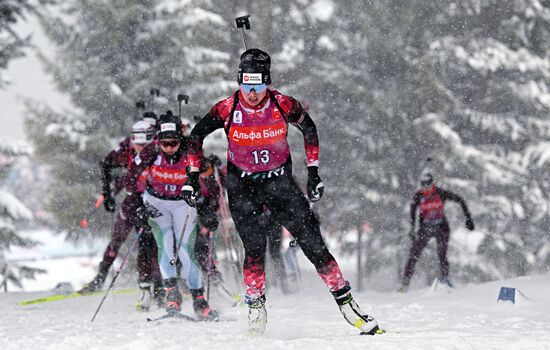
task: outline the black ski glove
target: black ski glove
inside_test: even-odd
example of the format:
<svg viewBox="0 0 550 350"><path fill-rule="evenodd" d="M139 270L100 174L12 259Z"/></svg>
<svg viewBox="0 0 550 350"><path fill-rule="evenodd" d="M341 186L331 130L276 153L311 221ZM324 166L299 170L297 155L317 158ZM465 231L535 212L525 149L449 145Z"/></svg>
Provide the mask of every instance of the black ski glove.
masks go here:
<svg viewBox="0 0 550 350"><path fill-rule="evenodd" d="M218 218L216 214L212 213L212 214L201 217L201 221L202 225L208 229L210 231L214 231L218 228L219 222Z"/></svg>
<svg viewBox="0 0 550 350"><path fill-rule="evenodd" d="M150 229L148 222L150 216L145 205L144 206L143 201L137 208L135 212L136 219L135 221L135 225L140 228L147 229L145 230Z"/></svg>
<svg viewBox="0 0 550 350"><path fill-rule="evenodd" d="M222 161L221 160L217 155L213 154L211 154L208 158L212 165L216 167L220 167L222 165Z"/></svg>
<svg viewBox="0 0 550 350"><path fill-rule="evenodd" d="M103 202L104 207L107 212L115 212L116 208L116 202L114 196L114 194L110 191L104 191L103 194L104 199Z"/></svg>
<svg viewBox="0 0 550 350"><path fill-rule="evenodd" d="M200 189L199 174L198 172L188 172L188 178L182 189L181 193L183 198L187 204L191 207L195 207L197 199L200 193Z"/></svg>
<svg viewBox="0 0 550 350"><path fill-rule="evenodd" d="M473 222L471 218L471 217L468 216L466 219L465 224L466 228L470 230L471 231L473 231L475 227Z"/></svg>
<svg viewBox="0 0 550 350"><path fill-rule="evenodd" d="M313 202L320 200L323 195L324 191L324 185L321 179L318 174L318 166L311 166L307 168L308 170L307 192L309 199Z"/></svg>

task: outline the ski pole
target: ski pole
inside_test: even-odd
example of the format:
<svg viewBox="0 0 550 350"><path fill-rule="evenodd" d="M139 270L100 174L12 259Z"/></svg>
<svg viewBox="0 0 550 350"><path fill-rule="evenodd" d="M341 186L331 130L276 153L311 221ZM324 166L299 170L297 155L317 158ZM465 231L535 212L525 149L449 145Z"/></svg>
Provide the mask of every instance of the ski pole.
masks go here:
<svg viewBox="0 0 550 350"><path fill-rule="evenodd" d="M105 198L103 194L97 200L93 209L92 209L87 213L86 213L84 217L80 222L80 227L84 229L89 227L89 219L95 214L97 209L100 207L103 202Z"/></svg>
<svg viewBox="0 0 550 350"><path fill-rule="evenodd" d="M158 108L158 100L160 97L160 90L156 88L151 88L149 92L151 102L151 106L154 108Z"/></svg>
<svg viewBox="0 0 550 350"><path fill-rule="evenodd" d="M215 165L214 167L214 172L215 178L217 183L220 188L219 207L220 213L222 217L222 237L225 245L229 251L230 260L233 267L235 271L234 278L235 276L237 287L241 282L239 278L241 273L241 268L238 257L238 253L236 249L230 236L229 229L227 223L229 216L228 210L226 206L225 197L225 192L223 187L221 181L219 170Z"/></svg>
<svg viewBox="0 0 550 350"><path fill-rule="evenodd" d="M188 207L185 216L183 227L181 232L181 236L179 242L177 242L177 237L175 237L175 232L174 235L174 242L178 244L173 246L176 247L176 248L174 252L174 258L170 260L170 265L171 265L176 268L176 275L177 273L177 263L179 256L179 251L180 251L183 240L188 222L188 221L190 214L191 207L189 205Z"/></svg>
<svg viewBox="0 0 550 350"><path fill-rule="evenodd" d="M241 34L245 51L247 50L247 44L245 38L245 29L248 30L250 29L249 15L239 17L235 18L237 27L241 29Z"/></svg>
<svg viewBox="0 0 550 350"><path fill-rule="evenodd" d="M183 239L186 229L190 213L191 208L192 207L188 206L185 216L184 223L182 228L181 235L179 242L177 240L176 234L174 229L172 229L173 239L174 258L170 260L170 265L174 267L175 271L176 281L176 287L180 276L180 268L178 268L179 253Z"/></svg>
<svg viewBox="0 0 550 350"><path fill-rule="evenodd" d="M177 96L178 105L179 115L180 121L182 117L182 102L186 102L185 103L187 106L189 99L189 95L179 94Z"/></svg>
<svg viewBox="0 0 550 350"><path fill-rule="evenodd" d="M292 264L295 270L296 276L300 289L304 289L302 287L302 277L300 267L297 258L297 252L299 247L298 242L296 238L293 238L289 243L289 248L287 249L291 250L292 260Z"/></svg>
<svg viewBox="0 0 550 350"><path fill-rule="evenodd" d="M292 249L293 260L294 260L297 276L299 285L301 290L303 290L303 283L301 269L298 261L297 254L298 250L296 246L295 248Z"/></svg>
<svg viewBox="0 0 550 350"><path fill-rule="evenodd" d="M212 236L212 232L208 229L208 253L207 274L207 297L206 295L207 300L209 300L210 292L210 286L212 270L213 248Z"/></svg>
<svg viewBox="0 0 550 350"><path fill-rule="evenodd" d="M145 228L141 227L140 228L128 249L128 251L120 266L112 280L99 305L93 316L91 320L92 323L102 306L107 297L109 292L114 285L115 282L120 273L126 264L129 258L131 253L136 245L144 229Z"/></svg>

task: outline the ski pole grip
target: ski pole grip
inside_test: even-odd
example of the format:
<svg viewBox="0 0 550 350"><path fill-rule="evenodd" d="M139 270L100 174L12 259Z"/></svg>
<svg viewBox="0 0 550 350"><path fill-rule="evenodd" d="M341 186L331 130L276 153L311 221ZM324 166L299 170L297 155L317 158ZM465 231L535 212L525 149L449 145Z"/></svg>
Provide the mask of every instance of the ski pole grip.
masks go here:
<svg viewBox="0 0 550 350"><path fill-rule="evenodd" d="M247 31L248 30L250 29L250 24L249 19L250 15L243 15L245 16L236 17L235 19L237 27L238 28L243 28L243 32L245 27Z"/></svg>

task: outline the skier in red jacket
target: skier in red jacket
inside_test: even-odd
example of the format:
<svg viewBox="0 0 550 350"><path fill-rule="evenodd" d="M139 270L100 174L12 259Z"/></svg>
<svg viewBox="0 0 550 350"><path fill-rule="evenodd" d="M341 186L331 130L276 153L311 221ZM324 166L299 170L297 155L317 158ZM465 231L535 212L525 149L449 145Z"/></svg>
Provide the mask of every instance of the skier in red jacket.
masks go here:
<svg viewBox="0 0 550 350"><path fill-rule="evenodd" d="M410 280L414 272L415 265L422 251L432 237L435 237L437 244L437 251L439 259L441 275L439 280L450 287L454 287L449 277L449 264L447 258L447 251L450 232L449 226L444 211L444 202L450 200L460 204L464 212L466 218L465 225L470 230L474 230L474 224L465 202L461 197L454 193L443 189L436 186L430 173L426 173L421 176L420 184L421 188L414 194L410 209L411 227L410 235L412 242L409 257L405 267L402 285L400 289L401 292L406 292L409 286ZM415 230L416 214L419 207L419 227L418 231Z"/></svg>
<svg viewBox="0 0 550 350"><path fill-rule="evenodd" d="M185 200L191 205L195 205L195 199L200 190L199 177L199 158L204 138L217 129L224 128L228 141L228 173L226 181L230 210L245 251L243 271L246 289L245 300L249 307L249 327L252 332L263 333L267 320L265 304L265 260L267 240L266 234L268 222L261 218L265 206L270 210L276 220L292 233L306 256L314 265L318 273L334 297L343 315L348 322L366 333L374 334L379 331L377 321L362 311L353 299L349 283L345 280L337 263L322 239L318 220L310 208L309 203L292 177L292 164L287 136L289 123L303 132L308 172L307 194L310 200L317 201L323 196L324 187L318 173L318 137L315 124L307 112L297 100L268 87L271 82L270 69L270 58L267 53L258 49L250 49L241 54L238 77L239 91L214 105L193 129L190 136L189 161L191 169L182 192Z"/></svg>
<svg viewBox="0 0 550 350"><path fill-rule="evenodd" d="M160 254L160 269L166 289L166 306L169 317L178 317L181 308L182 298L177 282L179 273L178 263L181 267L181 275L185 280L193 299L193 307L198 320L214 320L218 318L218 312L211 308L205 297L201 272L194 256L194 246L196 231L197 210L186 203L183 199L181 189L188 175L187 141L184 137L180 118L168 110L166 114L160 116L158 123L157 144L150 144L134 159L124 180L125 187L140 220L148 223L154 231ZM202 224L212 231L216 229L218 224L217 216L215 214L202 216ZM148 170L145 182L146 188L142 197L138 190L141 176Z"/></svg>

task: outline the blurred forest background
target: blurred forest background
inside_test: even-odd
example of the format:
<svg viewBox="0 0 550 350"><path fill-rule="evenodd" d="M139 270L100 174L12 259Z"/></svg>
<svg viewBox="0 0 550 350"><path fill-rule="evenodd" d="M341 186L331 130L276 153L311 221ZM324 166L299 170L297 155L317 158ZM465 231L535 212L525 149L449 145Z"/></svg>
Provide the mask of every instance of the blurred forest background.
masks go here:
<svg viewBox="0 0 550 350"><path fill-rule="evenodd" d="M236 72L243 43L234 23L234 17L250 13L252 29L246 33L249 47L258 47L271 53L273 88L297 98L307 105L321 135L320 172L326 187L325 196L316 206L327 239L339 241L341 248L350 232L363 231L362 250L370 277L383 277L402 269L409 245L409 205L427 156L432 158L436 183L465 197L477 230L459 235L469 242L450 246L451 274L461 281L482 281L544 271L550 268L550 208L548 167L550 160L550 0L475 0L453 1L410 0L300 0L292 1L156 0L68 0L39 8L41 24L56 51L55 57L42 59L60 91L69 96L74 108L60 111L28 100L26 128L38 159L49 168L50 178L41 198L54 215L59 229L70 234L94 203L100 188L98 162L128 133L132 124L140 118L134 101L143 100L157 113L176 108L176 94L189 94L191 103L183 108L185 117L203 116L214 103L237 89ZM300 184L306 181L301 133L291 130L295 175ZM458 206L449 204L447 211L453 231L461 232L465 219ZM224 156L225 147L222 133L210 136L204 150ZM436 274L434 246L425 250L419 269ZM96 217L92 225L105 235L110 235L111 219L107 214ZM163 98L152 101L148 90L159 87ZM346 248L356 252L357 245Z"/></svg>

